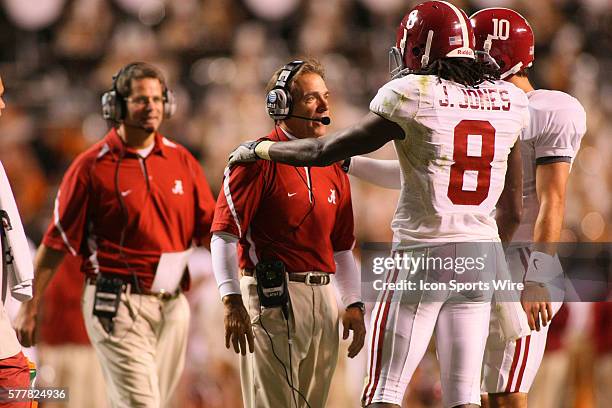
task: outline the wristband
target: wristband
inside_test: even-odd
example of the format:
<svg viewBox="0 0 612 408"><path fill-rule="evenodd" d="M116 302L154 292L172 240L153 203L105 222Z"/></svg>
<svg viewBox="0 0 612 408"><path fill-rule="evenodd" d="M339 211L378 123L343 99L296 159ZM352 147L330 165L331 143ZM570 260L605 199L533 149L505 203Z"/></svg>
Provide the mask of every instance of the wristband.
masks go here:
<svg viewBox="0 0 612 408"><path fill-rule="evenodd" d="M344 172L348 174L350 169L351 163L351 157L350 157L346 159L341 163L341 167Z"/></svg>
<svg viewBox="0 0 612 408"><path fill-rule="evenodd" d="M271 159L269 155L269 149L272 144L276 143L268 140L264 140L257 144L254 150L255 155L260 158L263 159L270 161Z"/></svg>
<svg viewBox="0 0 612 408"><path fill-rule="evenodd" d="M530 256L527 269L525 276L525 282L535 282L547 284L556 278L562 273L560 269L555 267L555 258L549 254L537 251L533 251Z"/></svg>
<svg viewBox="0 0 612 408"><path fill-rule="evenodd" d="M360 309L363 314L365 315L365 305L363 302L359 301L357 302L355 302L347 306L346 309L353 308L351 307L356 307Z"/></svg>

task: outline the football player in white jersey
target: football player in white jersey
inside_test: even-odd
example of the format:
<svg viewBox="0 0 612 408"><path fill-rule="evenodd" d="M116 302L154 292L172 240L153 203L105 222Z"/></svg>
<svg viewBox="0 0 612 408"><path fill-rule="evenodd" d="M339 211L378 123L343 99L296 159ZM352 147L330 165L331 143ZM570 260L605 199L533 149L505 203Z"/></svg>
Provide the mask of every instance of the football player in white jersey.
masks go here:
<svg viewBox="0 0 612 408"><path fill-rule="evenodd" d="M502 78L514 84L525 92L529 98L530 124L522 136L521 149L523 161L523 217L507 253L510 270L515 280L523 279L527 287L521 300L533 332L527 337L503 343L494 334L497 329L493 318L484 363L483 391L488 393L490 407L527 408L527 396L543 357L548 329L548 323L561 307L563 296L563 275L556 251L563 223L566 186L572 163L578 151L581 140L586 131L586 113L578 100L563 92L548 90L535 90L530 83L526 70L534 62L534 35L529 23L517 12L504 8L490 8L479 11L470 17L476 34L477 48L484 50L501 68Z"/></svg>
<svg viewBox="0 0 612 408"><path fill-rule="evenodd" d="M499 213L511 219L520 218L522 170L518 137L529 121L526 95L510 83L498 80L499 72L475 58L473 30L465 13L452 4L441 1L428 1L418 5L403 18L397 32L395 52L400 69L395 78L380 89L370 104L370 112L356 125L324 138L275 143L270 141L249 142L238 147L230 156L230 164L261 159L272 160L298 166L324 166L348 157L373 151L393 139L402 171L402 190L392 225L395 251L413 257L464 253L462 242L475 243L476 251L486 252L485 270L505 269L496 222L491 213L499 201ZM490 316L490 299L485 292L472 293L472 301L451 301L454 295L446 293L444 299L430 300L424 291L420 295L429 301L403 302L406 292L382 290L372 314L368 379L361 402L368 407L400 407L408 383L422 357L435 329L437 350L440 362L443 403L445 407L475 407L480 405L480 374ZM425 279L442 271L434 268L417 268L408 275L405 268L394 268L387 276L387 284L403 279ZM321 117L315 115L312 119L315 126L323 126ZM268 100L268 109L279 102ZM286 110L287 117L291 116L290 102Z"/></svg>
<svg viewBox="0 0 612 408"><path fill-rule="evenodd" d="M532 334L518 340L502 342L499 332L500 328L495 316L491 320L491 333L488 340L485 356L483 391L489 394L488 398L483 398L484 406L518 408L527 408L527 395L543 357L549 322L559 309L563 295L560 264L555 254L555 244L559 239L563 221L566 185L572 162L576 155L586 128L586 113L578 100L562 92L546 90L534 90L529 81L526 70L534 62L534 38L532 29L526 20L515 11L504 8L489 8L475 13L471 18L476 37L477 49L483 50L502 71L501 77L523 90L529 98L530 124L521 137L522 141L524 212L518 229L513 236L513 225L498 221L500 236L507 241L511 236L513 244L507 249L507 257L514 280L526 282L522 305L527 315ZM355 157L346 165L350 174L386 188L400 188L401 181L399 161L379 160L362 157Z"/></svg>

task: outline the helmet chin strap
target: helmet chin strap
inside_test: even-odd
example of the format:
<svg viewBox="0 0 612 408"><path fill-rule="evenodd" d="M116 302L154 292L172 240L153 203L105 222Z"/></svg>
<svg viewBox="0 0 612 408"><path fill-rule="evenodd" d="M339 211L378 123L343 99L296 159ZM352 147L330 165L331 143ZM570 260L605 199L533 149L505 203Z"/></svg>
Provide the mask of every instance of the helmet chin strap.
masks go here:
<svg viewBox="0 0 612 408"><path fill-rule="evenodd" d="M425 50L424 54L421 59L421 67L422 69L426 67L428 65L429 61L429 57L434 33L433 30L429 30L428 33L427 37Z"/></svg>
<svg viewBox="0 0 612 408"><path fill-rule="evenodd" d="M516 64L507 71L502 74L501 74L500 78L503 79L507 78L509 76L513 75L518 72L519 72L522 67L522 62L519 62Z"/></svg>
<svg viewBox="0 0 612 408"><path fill-rule="evenodd" d="M488 54L489 54L492 46L492 42L493 36L490 34L489 34L486 39L483 46L483 51Z"/></svg>
<svg viewBox="0 0 612 408"><path fill-rule="evenodd" d="M491 58L490 51L492 46L492 42L493 36L489 34L483 45L483 51L478 51L475 53L482 55L486 61L487 62L497 69L500 69L499 65L495 60L492 56Z"/></svg>
<svg viewBox="0 0 612 408"><path fill-rule="evenodd" d="M399 48L394 46L390 48L389 55L389 73L394 80L402 70L403 72L404 66L403 59L401 51Z"/></svg>

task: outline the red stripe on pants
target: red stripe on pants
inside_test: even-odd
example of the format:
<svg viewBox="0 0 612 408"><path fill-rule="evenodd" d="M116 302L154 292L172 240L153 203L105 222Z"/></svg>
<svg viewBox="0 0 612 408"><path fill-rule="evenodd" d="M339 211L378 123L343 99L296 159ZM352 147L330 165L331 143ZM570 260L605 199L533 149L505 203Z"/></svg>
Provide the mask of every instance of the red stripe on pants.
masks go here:
<svg viewBox="0 0 612 408"><path fill-rule="evenodd" d="M367 385L364 390L364 394L363 399L366 405L370 404L374 396L379 379L382 367L381 364L384 341L384 335L391 302L389 298L385 303L383 307L378 310L372 335L372 352L370 358L370 377ZM374 350L376 339L376 335L380 330L380 335L378 343L378 347ZM390 281L395 281L399 272L396 268L395 274ZM383 310L380 325L377 324L381 310ZM377 357L375 369L373 366L374 357L375 353ZM372 384L373 381L372 391L368 394L368 390ZM393 297L392 293L389 297Z"/></svg>
<svg viewBox="0 0 612 408"><path fill-rule="evenodd" d="M515 348L513 359L510 371L507 385L505 389L506 394L507 393L511 392L511 386L513 381L514 375L518 362L520 354L521 346L522 342L522 338L520 338L516 341Z"/></svg>
<svg viewBox="0 0 612 408"><path fill-rule="evenodd" d="M519 390L527 362L530 342L530 335L526 337L525 348L523 357L523 361L519 373L516 386L514 392L519 392Z"/></svg>

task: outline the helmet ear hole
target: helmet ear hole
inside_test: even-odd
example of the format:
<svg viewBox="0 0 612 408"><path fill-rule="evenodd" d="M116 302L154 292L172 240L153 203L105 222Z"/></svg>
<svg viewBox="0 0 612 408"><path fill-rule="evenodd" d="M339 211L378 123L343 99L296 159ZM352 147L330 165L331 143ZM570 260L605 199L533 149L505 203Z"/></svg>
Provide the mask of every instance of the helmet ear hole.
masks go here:
<svg viewBox="0 0 612 408"><path fill-rule="evenodd" d="M416 57L420 56L421 52L421 47L413 47L412 50L413 55Z"/></svg>
<svg viewBox="0 0 612 408"><path fill-rule="evenodd" d="M501 70L504 70L510 67L511 65L508 56L504 55L500 55L497 59L498 59L498 63L500 67Z"/></svg>

